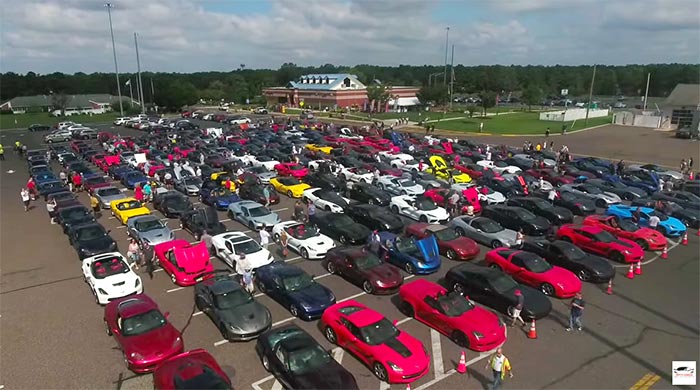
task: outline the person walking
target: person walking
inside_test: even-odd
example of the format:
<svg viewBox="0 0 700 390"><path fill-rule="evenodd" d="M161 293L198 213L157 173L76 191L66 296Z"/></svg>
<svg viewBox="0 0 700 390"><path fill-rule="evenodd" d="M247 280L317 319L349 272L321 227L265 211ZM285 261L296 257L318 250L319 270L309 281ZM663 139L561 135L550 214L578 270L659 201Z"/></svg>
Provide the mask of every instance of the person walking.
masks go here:
<svg viewBox="0 0 700 390"><path fill-rule="evenodd" d="M297 200L294 206L293 219L299 222L301 222L305 219L304 212L304 208L300 200Z"/></svg>
<svg viewBox="0 0 700 390"><path fill-rule="evenodd" d="M153 275L155 271L155 264L154 251L152 246L147 242L145 242L141 250L142 263L145 266L150 279L153 279Z"/></svg>
<svg viewBox="0 0 700 390"><path fill-rule="evenodd" d="M73 175L71 179L72 181L73 187L73 191L78 192L80 192L82 188L82 176L77 172L73 172Z"/></svg>
<svg viewBox="0 0 700 390"><path fill-rule="evenodd" d="M581 319L585 306L585 302L582 298L582 293L578 292L575 296L571 303L571 308L570 312L569 325L566 329L567 332L572 330L573 327L576 326L577 330L580 331L582 330L582 323Z"/></svg>
<svg viewBox="0 0 700 390"><path fill-rule="evenodd" d="M32 177L29 177L26 187L30 194L31 198L31 200L36 200L38 193L36 185Z"/></svg>
<svg viewBox="0 0 700 390"><path fill-rule="evenodd" d="M92 209L95 216L95 218L99 218L101 209L99 200L97 198L94 193L93 193L89 195L90 199L90 204Z"/></svg>
<svg viewBox="0 0 700 390"><path fill-rule="evenodd" d="M285 258L288 256L288 237L287 233L285 229L282 229L279 239L281 248L282 250L282 257Z"/></svg>
<svg viewBox="0 0 700 390"><path fill-rule="evenodd" d="M140 202L143 203L144 197L143 188L142 190L141 184L136 184L134 191L134 198Z"/></svg>
<svg viewBox="0 0 700 390"><path fill-rule="evenodd" d="M687 161L688 171L692 170L693 168L694 161L692 157L690 157ZM2 149L2 145L0 145L0 150Z"/></svg>
<svg viewBox="0 0 700 390"><path fill-rule="evenodd" d="M127 251L127 259L129 260L130 264L134 265L135 269L138 270L139 268L140 254L140 250L139 246L137 242L134 238L131 238L129 244Z"/></svg>
<svg viewBox="0 0 700 390"><path fill-rule="evenodd" d="M60 179L64 186L68 184L68 180L67 175L65 171L66 170L61 170L59 174L59 179Z"/></svg>
<svg viewBox="0 0 700 390"><path fill-rule="evenodd" d="M4 152L4 148L2 144L0 144L0 161L4 161L5 159Z"/></svg>
<svg viewBox="0 0 700 390"><path fill-rule="evenodd" d="M260 237L260 246L267 250L270 243L270 234L267 230L267 228L266 224L263 224L261 229L259 233Z"/></svg>
<svg viewBox="0 0 700 390"><path fill-rule="evenodd" d="M490 368L492 371L492 375L493 379L491 383L491 389L496 390L500 389L502 383L507 373L511 379L513 377L512 368L508 358L504 355L501 346L496 351L496 353L490 357L487 363L486 368Z"/></svg>
<svg viewBox="0 0 700 390"><path fill-rule="evenodd" d="M30 199L30 194L27 188L22 188L20 193L22 201L24 205L25 212L29 211Z"/></svg>
<svg viewBox="0 0 700 390"><path fill-rule="evenodd" d="M207 249L209 253L213 256L214 254L212 236L206 231L208 230L203 230L203 231L200 237L200 242L204 242Z"/></svg>
<svg viewBox="0 0 700 390"><path fill-rule="evenodd" d="M520 248L522 247L524 242L524 237L523 230L521 227L517 232L516 234L515 245L516 248Z"/></svg>
<svg viewBox="0 0 700 390"><path fill-rule="evenodd" d="M311 201L309 200L307 204L307 222L311 220L311 218L315 216L316 212L315 204Z"/></svg>
<svg viewBox="0 0 700 390"><path fill-rule="evenodd" d="M649 228L654 230L658 230L658 226L660 222L660 218L655 214L652 214L650 218L649 219L648 224Z"/></svg>
<svg viewBox="0 0 700 390"><path fill-rule="evenodd" d="M152 187L150 183L151 182L146 182L143 186L142 190L143 192L144 200L147 202L151 202L152 200Z"/></svg>
<svg viewBox="0 0 700 390"><path fill-rule="evenodd" d="M268 207L270 206L270 191L268 186L264 186L263 189L263 195L266 201L265 206Z"/></svg>
<svg viewBox="0 0 700 390"><path fill-rule="evenodd" d="M512 307L510 313L512 321L510 325L511 327L515 326L517 320L521 320L520 321L524 327L525 323L526 322L522 319L521 315L524 305L524 297L520 289L516 289L514 293L517 299L516 305Z"/></svg>
<svg viewBox="0 0 700 390"><path fill-rule="evenodd" d="M46 208L49 215L51 224L56 224L55 217L55 210L57 203L55 198L52 198L46 202Z"/></svg>
<svg viewBox="0 0 700 390"><path fill-rule="evenodd" d="M557 196L557 192L553 189L552 189L548 192L548 196L547 197L550 204L554 205L554 202Z"/></svg>
<svg viewBox="0 0 700 390"><path fill-rule="evenodd" d="M459 201L459 195L456 191L448 198L449 212L449 213L453 218L457 216L457 205Z"/></svg>

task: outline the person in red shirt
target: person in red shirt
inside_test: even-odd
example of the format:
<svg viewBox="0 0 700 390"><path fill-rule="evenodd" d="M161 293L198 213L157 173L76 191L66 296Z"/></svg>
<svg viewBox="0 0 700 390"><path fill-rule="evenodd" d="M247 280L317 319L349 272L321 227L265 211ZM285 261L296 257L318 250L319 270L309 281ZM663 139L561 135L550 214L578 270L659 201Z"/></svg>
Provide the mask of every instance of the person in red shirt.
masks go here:
<svg viewBox="0 0 700 390"><path fill-rule="evenodd" d="M82 177L79 173L75 172L74 173L72 177L72 180L75 191L78 192L82 190Z"/></svg>
<svg viewBox="0 0 700 390"><path fill-rule="evenodd" d="M33 179L34 178L30 177L27 183L26 187L28 190L31 196L32 201L33 200L36 200L37 192L36 184Z"/></svg>

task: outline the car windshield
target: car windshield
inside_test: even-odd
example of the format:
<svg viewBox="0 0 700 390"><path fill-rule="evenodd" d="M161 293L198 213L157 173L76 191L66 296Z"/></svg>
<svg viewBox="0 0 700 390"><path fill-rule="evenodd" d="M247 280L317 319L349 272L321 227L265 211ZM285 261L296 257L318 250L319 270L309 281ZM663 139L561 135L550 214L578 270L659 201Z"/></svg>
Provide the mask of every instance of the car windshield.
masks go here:
<svg viewBox="0 0 700 390"><path fill-rule="evenodd" d="M225 293L214 295L215 304L218 309L229 309L234 308L253 301L252 296L242 289L238 289Z"/></svg>
<svg viewBox="0 0 700 390"><path fill-rule="evenodd" d="M663 213L657 212L658 211L653 211L649 216L651 217L652 215L656 216L661 220L659 221L664 221L668 220L668 216Z"/></svg>
<svg viewBox="0 0 700 390"><path fill-rule="evenodd" d="M625 219L622 219L617 221L618 226L623 230L629 232L634 232L638 230L639 230L639 226L636 224L630 221Z"/></svg>
<svg viewBox="0 0 700 390"><path fill-rule="evenodd" d="M543 199L533 198L531 200L537 209L542 210L548 210L553 208L553 206L548 202Z"/></svg>
<svg viewBox="0 0 700 390"><path fill-rule="evenodd" d="M318 345L313 345L306 348L290 352L288 357L289 361L289 370L296 374L303 374L315 371L322 367L323 367L330 363L332 359L328 352Z"/></svg>
<svg viewBox="0 0 700 390"><path fill-rule="evenodd" d="M622 183L618 182L607 182L612 185L610 186L617 189L625 189L628 187Z"/></svg>
<svg viewBox="0 0 700 390"><path fill-rule="evenodd" d="M363 255L358 257L354 258L355 263L359 269L367 270L383 264L383 261L376 256L368 252L363 252Z"/></svg>
<svg viewBox="0 0 700 390"><path fill-rule="evenodd" d="M460 237L456 232L456 230L451 228L446 228L438 230L434 233L437 240L442 241L449 241L454 240Z"/></svg>
<svg viewBox="0 0 700 390"><path fill-rule="evenodd" d="M289 169L292 170L301 170L306 169L302 166L300 165L293 165L289 166Z"/></svg>
<svg viewBox="0 0 700 390"><path fill-rule="evenodd" d="M113 275L127 273L130 271L130 267L125 263L123 259L116 257L101 260L93 262L91 266L93 276L97 279L103 279Z"/></svg>
<svg viewBox="0 0 700 390"><path fill-rule="evenodd" d="M572 260L580 260L585 258L586 254L581 249L576 246L572 244L566 245L559 245L558 248L565 257Z"/></svg>
<svg viewBox="0 0 700 390"><path fill-rule="evenodd" d="M168 197L166 201L166 205L171 207L173 208L180 209L189 207L189 202L186 198L178 196L173 196L175 197Z"/></svg>
<svg viewBox="0 0 700 390"><path fill-rule="evenodd" d="M299 179L291 178L282 178L278 181L282 184L286 186L291 186L301 184L301 182Z"/></svg>
<svg viewBox="0 0 700 390"><path fill-rule="evenodd" d="M412 187L416 185L416 183L412 180L401 180L399 182L402 187Z"/></svg>
<svg viewBox="0 0 700 390"><path fill-rule="evenodd" d="M516 210L515 212L520 219L527 222L533 221L537 218L536 215L526 210Z"/></svg>
<svg viewBox="0 0 700 390"><path fill-rule="evenodd" d="M87 209L80 207L76 207L78 208L73 208L62 211L61 214L62 219L67 220L71 220L80 219L88 215L89 215L89 211Z"/></svg>
<svg viewBox="0 0 700 390"><path fill-rule="evenodd" d="M176 375L174 379L174 388L178 390L194 390L199 389L222 390L231 389L231 386L216 373L208 367L203 367L201 373L193 377L186 377L189 379L184 379L181 375Z"/></svg>
<svg viewBox="0 0 700 390"><path fill-rule="evenodd" d="M605 231L601 231L595 234L594 233L594 238L598 241L604 243L609 243L615 241L615 237L610 233Z"/></svg>
<svg viewBox="0 0 700 390"><path fill-rule="evenodd" d="M117 195L121 194L121 191L119 189L115 188L106 188L108 189L98 190L97 192L99 196L110 196Z"/></svg>
<svg viewBox="0 0 700 390"><path fill-rule="evenodd" d="M93 177L85 180L85 183L89 185L92 185L102 183L106 183L107 181L102 177Z"/></svg>
<svg viewBox="0 0 700 390"><path fill-rule="evenodd" d="M148 219L150 220L140 221L135 224L136 230L143 232L159 229L163 227L162 223L157 219Z"/></svg>
<svg viewBox="0 0 700 390"><path fill-rule="evenodd" d="M131 336L140 335L151 331L166 325L166 320L160 312L154 309L145 313L123 319L121 326L123 335L126 336Z"/></svg>
<svg viewBox="0 0 700 390"><path fill-rule="evenodd" d="M313 237L318 235L319 231L315 226L307 226L304 224L298 224L300 225L293 226L285 229L288 234L297 239L301 240L305 240Z"/></svg>
<svg viewBox="0 0 700 390"><path fill-rule="evenodd" d="M599 189L599 188L592 186L582 186L581 189L582 190L585 192L592 194L601 194L604 192Z"/></svg>
<svg viewBox="0 0 700 390"><path fill-rule="evenodd" d="M201 186L202 185L202 181L200 178L194 177L189 177L185 179L184 180L184 184L189 186L190 185L197 186Z"/></svg>
<svg viewBox="0 0 700 390"><path fill-rule="evenodd" d="M543 273L552 269L552 266L539 256L528 256L522 259L526 269L534 273Z"/></svg>
<svg viewBox="0 0 700 390"><path fill-rule="evenodd" d="M569 192L560 191L560 198L563 200L571 202L575 202L578 201L578 198L573 194Z"/></svg>
<svg viewBox="0 0 700 390"><path fill-rule="evenodd" d="M309 287L314 283L311 277L307 274L303 272L295 275L286 276L283 280L284 289L290 292L294 292L299 291L305 289Z"/></svg>
<svg viewBox="0 0 700 390"><path fill-rule="evenodd" d="M122 210L126 210L138 208L142 207L140 202L136 200L132 200L132 201L123 202L118 204L117 209Z"/></svg>
<svg viewBox="0 0 700 390"><path fill-rule="evenodd" d="M489 280L490 286L497 292L503 294L511 291L519 287L517 283L513 279L508 276L499 273L495 278Z"/></svg>
<svg viewBox="0 0 700 390"><path fill-rule="evenodd" d="M272 212L265 207L263 206L259 206L261 207L256 207L248 210L251 217L260 217L264 216L272 214L270 213Z"/></svg>
<svg viewBox="0 0 700 390"><path fill-rule="evenodd" d="M441 296L437 298L437 303L443 313L450 317L457 317L474 308L474 307L465 297L460 294L456 292L450 292L449 294Z"/></svg>
<svg viewBox="0 0 700 390"><path fill-rule="evenodd" d="M483 232L488 233L496 233L504 230L504 229L500 224L490 219L482 218L478 220L478 223L476 227L481 229Z"/></svg>
<svg viewBox="0 0 700 390"><path fill-rule="evenodd" d="M398 251L405 254L410 254L417 253L419 250L415 242L412 238L403 237L397 237L395 241L395 245Z"/></svg>
<svg viewBox="0 0 700 390"><path fill-rule="evenodd" d="M77 234L77 239L80 241L85 241L97 239L104 237L106 237L106 232L101 228L97 226L90 227L84 228L79 230Z"/></svg>
<svg viewBox="0 0 700 390"><path fill-rule="evenodd" d="M343 229L351 227L355 225L355 222L350 217L345 214L336 214L331 216L332 223L334 224L336 228L343 230Z"/></svg>
<svg viewBox="0 0 700 390"><path fill-rule="evenodd" d="M419 210L425 211L429 211L436 210L438 206L435 203L432 199L426 198L421 198L416 201L416 208Z"/></svg>
<svg viewBox="0 0 700 390"><path fill-rule="evenodd" d="M396 338L401 332L385 318L384 318L379 321L359 329L362 341L370 345L380 345L391 339Z"/></svg>
<svg viewBox="0 0 700 390"><path fill-rule="evenodd" d="M247 254L245 255L252 254L258 252L262 250L261 246L254 240L249 240L234 244L234 253L238 255L243 254Z"/></svg>

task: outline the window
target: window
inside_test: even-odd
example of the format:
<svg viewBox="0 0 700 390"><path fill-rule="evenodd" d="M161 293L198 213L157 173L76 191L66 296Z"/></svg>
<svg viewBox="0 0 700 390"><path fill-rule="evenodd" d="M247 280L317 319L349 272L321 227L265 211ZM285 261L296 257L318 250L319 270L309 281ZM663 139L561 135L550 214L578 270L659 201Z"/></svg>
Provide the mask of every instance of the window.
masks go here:
<svg viewBox="0 0 700 390"><path fill-rule="evenodd" d="M276 356L282 365L286 367L286 355L283 349L282 348L278 348L276 352Z"/></svg>
<svg viewBox="0 0 700 390"><path fill-rule="evenodd" d="M525 265L523 261L520 257L515 256L512 260L512 264L518 267L523 268L525 267Z"/></svg>
<svg viewBox="0 0 700 390"><path fill-rule="evenodd" d="M343 81L343 87L345 88L349 88L351 86L351 82L349 78L346 77Z"/></svg>

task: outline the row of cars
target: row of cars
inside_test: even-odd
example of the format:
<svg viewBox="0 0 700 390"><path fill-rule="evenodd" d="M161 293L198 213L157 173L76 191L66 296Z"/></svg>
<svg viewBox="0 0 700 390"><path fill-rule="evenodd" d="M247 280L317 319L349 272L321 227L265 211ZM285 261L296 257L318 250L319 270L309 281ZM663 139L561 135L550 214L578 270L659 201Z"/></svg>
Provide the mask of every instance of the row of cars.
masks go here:
<svg viewBox="0 0 700 390"><path fill-rule="evenodd" d="M373 218L378 224L382 245L366 250L344 246L334 248L331 226L335 226L336 234L351 232L351 227L365 226L354 242L352 237L334 236L343 244L364 244L371 230L359 218L359 211L366 217L382 208L380 198L388 198L388 206L398 197L406 197L407 207L423 209L408 201L420 199L418 195L394 195L358 172L346 159L337 158L345 162L339 173L349 196L356 187L380 195L367 197L364 204L357 204L336 194L334 198L322 198L313 187L296 191L273 184L292 176L293 169L277 171L280 176L267 180L278 192L322 205L318 199L337 205L341 209L319 212L308 224L292 221L269 225L275 238L284 230L290 238L290 248L306 258L320 258L329 273L337 273L371 293L399 293L401 309L449 336L461 345L486 349L499 343L502 325L496 316L472 304L471 299L505 313L514 303L516 288L526 292L527 306L524 313L527 318L540 318L549 312L551 304L544 294L565 297L580 289L580 280L595 282L609 279L611 274L595 270L612 270L607 260L590 254L624 241L601 233L603 228L564 226L556 234L562 241L544 242L540 248L516 248L516 231L503 226L499 221L519 229L545 213L523 209L524 201L539 197L509 195L511 204L483 207L480 216L453 218L446 227L423 221L417 213L412 217L420 222L405 227L401 218L398 226L386 229L388 218ZM429 359L421 343L397 328L378 313L353 300L336 305L334 294L296 266L274 262L256 269L255 280L257 288L281 303L294 315L306 319L320 318L323 334L329 341L362 354L365 362L378 378L392 382L410 382L425 374ZM305 371L312 374L322 367L336 365L323 349L305 350L298 341L314 338L295 327L265 331L266 322L243 321L251 328L233 328L221 319L237 305L226 306L236 287L237 295L244 294L237 282L227 275L210 274L206 269L194 281L197 306L210 316L226 338L259 336L257 349L263 365L284 383L302 378ZM394 265L412 273L431 273L438 268L423 269L421 264L440 263L439 252L456 259L469 260L479 253L471 238L495 247L510 246L488 252L486 259L492 269L464 262L450 270L446 278L448 289L421 280L404 284ZM225 255L239 253L230 243L246 240L245 235L230 233L227 239L215 240L216 253L235 269L234 258L225 259ZM263 187L262 181L256 175L254 180L235 183L240 192L249 185ZM392 348L385 348L397 343L411 351L411 359L405 359ZM292 364L292 354L305 352L307 365ZM206 178L230 192L231 184L210 175ZM323 158L323 154L315 154L304 163L306 169ZM168 261L180 264L174 249L172 259L159 255L162 267ZM235 218L239 201L232 201L226 207ZM301 176L302 181L309 175L330 175L319 167L316 172ZM516 179L513 188L525 191L529 188ZM309 252L321 240L325 251ZM260 133L252 131L245 137L254 140ZM482 310L488 320L474 320ZM581 237L595 236L588 246ZM428 208L439 207L423 198ZM449 323L454 316L461 328ZM254 300L250 296L240 302L247 304ZM254 317L265 319L264 310ZM338 378L348 378L347 374L332 375ZM115 206L115 217L123 212ZM465 299L458 293L467 293L470 299ZM139 217L131 214L125 222ZM353 176L342 173L354 169ZM554 220L557 225L569 220ZM118 325L109 331L121 331ZM503 241L494 243L494 236ZM383 215L396 216L385 211ZM246 245L255 247L255 241ZM409 294L420 290L417 296Z"/></svg>

